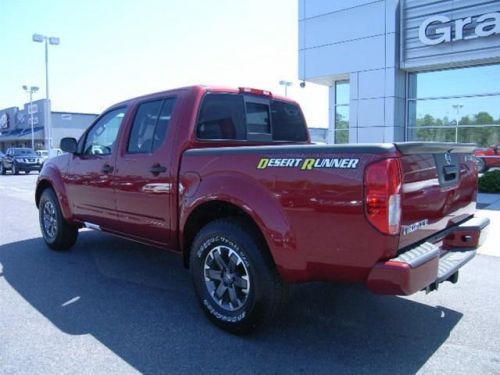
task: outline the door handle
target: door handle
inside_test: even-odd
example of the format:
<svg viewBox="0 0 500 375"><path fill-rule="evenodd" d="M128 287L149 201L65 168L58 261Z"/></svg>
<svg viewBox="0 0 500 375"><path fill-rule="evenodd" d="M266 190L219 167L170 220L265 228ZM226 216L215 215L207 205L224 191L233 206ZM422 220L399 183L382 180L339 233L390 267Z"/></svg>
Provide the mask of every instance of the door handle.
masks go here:
<svg viewBox="0 0 500 375"><path fill-rule="evenodd" d="M107 174L111 173L111 171L112 173L114 169L111 165L107 164L104 164L102 168L101 167L101 172Z"/></svg>
<svg viewBox="0 0 500 375"><path fill-rule="evenodd" d="M155 164L150 168L150 172L155 176L160 175L158 174L162 173L166 172L167 168L166 167L159 164Z"/></svg>

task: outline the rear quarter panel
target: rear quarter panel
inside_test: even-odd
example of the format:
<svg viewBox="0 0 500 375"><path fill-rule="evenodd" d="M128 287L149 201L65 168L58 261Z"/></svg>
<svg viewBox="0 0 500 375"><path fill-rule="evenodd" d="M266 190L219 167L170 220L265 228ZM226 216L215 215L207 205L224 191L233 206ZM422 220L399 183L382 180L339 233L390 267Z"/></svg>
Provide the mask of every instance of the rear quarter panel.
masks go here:
<svg viewBox="0 0 500 375"><path fill-rule="evenodd" d="M383 157L380 153L364 153L311 146L295 147L246 147L191 150L184 153L180 174L180 180L191 174L198 174L201 182L191 189L181 189L179 200L181 229L193 210L201 204L211 200L220 200L232 203L243 209L255 220L265 237L279 272L287 281L330 280L360 281L364 279L372 266L383 256L397 248L398 236L383 236L365 220L363 198L363 173L366 165ZM307 160L322 160L331 158L357 160L354 168L303 168L304 164L311 166ZM298 162L269 162L270 159L294 159Z"/></svg>

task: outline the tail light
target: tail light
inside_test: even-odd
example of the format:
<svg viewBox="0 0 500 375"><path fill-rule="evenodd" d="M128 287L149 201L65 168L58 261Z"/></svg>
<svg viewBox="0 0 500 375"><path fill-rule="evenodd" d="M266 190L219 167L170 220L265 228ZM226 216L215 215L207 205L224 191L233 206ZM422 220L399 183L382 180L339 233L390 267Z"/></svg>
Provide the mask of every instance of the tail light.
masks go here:
<svg viewBox="0 0 500 375"><path fill-rule="evenodd" d="M398 234L400 230L401 216L401 191L402 179L401 168L399 160L394 158L390 158L369 165L365 171L365 209L366 215L370 223L377 229L383 233L393 235Z"/></svg>
<svg viewBox="0 0 500 375"><path fill-rule="evenodd" d="M272 93L270 91L257 89L244 87L239 87L239 91L240 93L244 93L256 95L260 95L272 97Z"/></svg>

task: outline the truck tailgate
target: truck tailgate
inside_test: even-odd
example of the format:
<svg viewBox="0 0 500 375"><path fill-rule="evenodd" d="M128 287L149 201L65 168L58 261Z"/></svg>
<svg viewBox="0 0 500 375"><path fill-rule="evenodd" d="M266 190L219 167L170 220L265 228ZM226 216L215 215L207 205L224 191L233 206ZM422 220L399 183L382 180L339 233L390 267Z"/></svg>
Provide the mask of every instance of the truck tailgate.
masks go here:
<svg viewBox="0 0 500 375"><path fill-rule="evenodd" d="M402 200L401 233L399 245L399 249L407 247L463 221L473 215L476 206L477 186L477 167L471 154L475 146L470 144L438 143L405 143L407 144L395 144L401 155L402 179Z"/></svg>

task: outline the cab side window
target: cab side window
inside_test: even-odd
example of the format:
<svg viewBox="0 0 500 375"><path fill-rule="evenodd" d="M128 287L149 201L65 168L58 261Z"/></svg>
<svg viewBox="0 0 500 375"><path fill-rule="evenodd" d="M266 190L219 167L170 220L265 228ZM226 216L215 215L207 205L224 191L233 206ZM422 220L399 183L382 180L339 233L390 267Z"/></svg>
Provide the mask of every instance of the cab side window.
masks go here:
<svg viewBox="0 0 500 375"><path fill-rule="evenodd" d="M127 153L151 153L155 151L164 143L167 131L169 127L171 117L175 101L175 98L170 98L163 100L157 100L144 103L139 106L133 123L129 138L127 149Z"/></svg>
<svg viewBox="0 0 500 375"><path fill-rule="evenodd" d="M110 154L113 152L119 129L123 120L127 108L120 108L111 111L104 115L88 132L85 139L85 143L83 149L83 154L88 155L105 155Z"/></svg>
<svg viewBox="0 0 500 375"><path fill-rule="evenodd" d="M205 140L215 140L232 139L242 140L246 139L246 134L245 113L243 97L241 95L227 94L207 94L204 98L199 117L197 128L197 138Z"/></svg>

